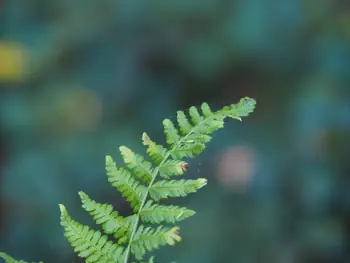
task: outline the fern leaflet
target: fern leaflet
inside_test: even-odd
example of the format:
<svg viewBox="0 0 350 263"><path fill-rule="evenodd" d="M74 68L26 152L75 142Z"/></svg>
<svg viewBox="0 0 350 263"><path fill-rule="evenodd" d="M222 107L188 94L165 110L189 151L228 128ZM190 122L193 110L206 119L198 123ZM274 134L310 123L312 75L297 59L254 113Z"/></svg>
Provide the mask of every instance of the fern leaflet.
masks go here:
<svg viewBox="0 0 350 263"><path fill-rule="evenodd" d="M146 228L141 224L135 234L134 239L131 243L131 252L135 255L136 259L141 260L143 256L147 251L151 251L156 248L158 248L167 244L169 245L173 245L177 242L181 241L181 237L179 236L178 227L170 228L172 229L166 228L161 226L155 229L148 227Z"/></svg>
<svg viewBox="0 0 350 263"><path fill-rule="evenodd" d="M130 172L122 168L118 168L116 164L110 156L106 156L106 168L108 179L112 186L116 187L119 191L130 203L135 212L139 210L143 197L147 194L146 193L148 189L135 179Z"/></svg>
<svg viewBox="0 0 350 263"><path fill-rule="evenodd" d="M152 164L149 162L145 161L143 157L137 154L136 154L128 148L124 146L120 146L120 151L123 157L125 164L133 171L135 175L141 179L147 184L149 184L152 179Z"/></svg>
<svg viewBox="0 0 350 263"><path fill-rule="evenodd" d="M149 194L152 199L156 201L170 197L183 197L191 193L193 193L207 184L207 180L203 178L198 178L200 179L192 180L187 180L183 179L179 180L174 180L166 181L164 180L158 181L152 185L149 189Z"/></svg>
<svg viewBox="0 0 350 263"><path fill-rule="evenodd" d="M102 204L98 203L91 199L88 195L83 192L79 192L83 204L82 206L93 218L97 224L101 224L103 229L106 234L113 234L116 239L119 239L117 243L124 243L129 239L131 232L132 216L125 218L119 216L117 211L114 211L113 206L109 204Z"/></svg>
<svg viewBox="0 0 350 263"><path fill-rule="evenodd" d="M113 262L118 263L122 263L124 260L124 249L123 247L108 241L108 236L102 235L100 231L95 231L71 219L71 218L63 205L60 205L61 215L61 224L63 227L65 232L65 236L74 249L75 252L79 252L79 256L86 259L87 263Z"/></svg>
<svg viewBox="0 0 350 263"><path fill-rule="evenodd" d="M195 211L185 208L172 205L161 205L151 202L153 201L148 201L145 205L143 210L140 212L141 220L146 223L159 224L163 222L174 224L185 219L194 215Z"/></svg>

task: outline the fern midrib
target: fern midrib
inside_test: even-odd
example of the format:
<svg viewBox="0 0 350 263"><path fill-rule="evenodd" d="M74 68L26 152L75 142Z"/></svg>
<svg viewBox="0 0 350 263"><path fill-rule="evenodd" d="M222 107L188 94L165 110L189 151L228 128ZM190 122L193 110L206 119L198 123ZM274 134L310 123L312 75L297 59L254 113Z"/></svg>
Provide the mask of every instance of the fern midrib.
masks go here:
<svg viewBox="0 0 350 263"><path fill-rule="evenodd" d="M198 127L207 121L211 120L212 118L217 117L214 112L214 114L213 115L206 118L192 128L189 132L189 133L182 137L181 138L175 145L172 149L170 149L164 157L162 161L154 170L152 174L152 179L150 183L147 188L147 190L137 213L137 217L136 220L134 224L133 230L129 240L129 243L126 249L125 253L125 258L124 263L127 263L129 258L130 250L140 219L140 215L149 195L149 192L154 183L160 169L165 162L166 162L173 152L177 150L177 149Z"/></svg>

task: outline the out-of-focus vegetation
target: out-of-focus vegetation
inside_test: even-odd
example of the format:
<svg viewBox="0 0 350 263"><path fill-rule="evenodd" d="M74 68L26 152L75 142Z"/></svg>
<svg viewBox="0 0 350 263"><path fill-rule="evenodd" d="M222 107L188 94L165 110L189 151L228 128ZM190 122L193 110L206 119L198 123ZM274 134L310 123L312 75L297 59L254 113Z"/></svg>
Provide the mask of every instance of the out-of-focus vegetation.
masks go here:
<svg viewBox="0 0 350 263"><path fill-rule="evenodd" d="M242 262L295 263L341 263L350 261L350 164L349 159L350 132L350 3L340 0L199 0L195 1L75 0L4 0L0 4L0 248L17 258L50 262L78 262L64 239L59 223L58 203L65 203L79 221L88 222L88 216L81 211L79 200L74 193L80 190L89 192L94 199L111 202L120 210L127 212L122 200L106 183L103 166L105 154L117 155L117 147L122 143L139 152L143 150L138 139L144 130L159 142L164 142L160 123L165 117L175 118L174 111L205 101L218 107L233 102L246 95L257 98L260 110L246 122L229 124L227 130L220 132L204 154L190 165L190 177L200 174L211 182L209 187L190 199L185 206L202 212L182 225L185 241L173 249L161 251L157 254L158 262L169 262L174 258L183 263Z"/></svg>

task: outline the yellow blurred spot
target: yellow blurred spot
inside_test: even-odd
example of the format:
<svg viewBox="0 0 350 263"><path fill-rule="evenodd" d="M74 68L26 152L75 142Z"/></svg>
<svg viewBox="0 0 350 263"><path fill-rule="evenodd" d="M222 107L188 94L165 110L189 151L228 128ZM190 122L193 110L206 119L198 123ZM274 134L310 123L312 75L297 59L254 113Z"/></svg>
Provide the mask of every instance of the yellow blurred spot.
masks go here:
<svg viewBox="0 0 350 263"><path fill-rule="evenodd" d="M2 41L4 42L0 42L0 82L6 81L7 82L12 82L19 81L22 77L25 60L25 51L23 46L16 42Z"/></svg>

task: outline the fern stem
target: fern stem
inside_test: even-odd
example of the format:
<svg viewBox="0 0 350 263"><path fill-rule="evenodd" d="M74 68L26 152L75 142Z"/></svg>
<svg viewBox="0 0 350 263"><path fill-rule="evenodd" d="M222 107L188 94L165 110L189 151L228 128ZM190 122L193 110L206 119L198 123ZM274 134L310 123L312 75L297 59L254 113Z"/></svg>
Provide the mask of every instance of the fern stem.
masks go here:
<svg viewBox="0 0 350 263"><path fill-rule="evenodd" d="M124 263L128 263L128 261L130 253L131 246L136 232L140 219L140 213L142 212L143 208L146 203L149 193L149 191L153 184L154 183L159 171L162 166L167 160L171 155L173 151L177 150L178 146L182 144L187 138L189 136L201 125L212 118L212 116L206 118L198 124L191 129L188 133L188 134L181 138L172 149L169 150L166 155L162 161L154 170L152 174L152 179L148 186L146 193L143 199L139 209L137 213L137 217L133 226L133 228L129 241L128 245L125 252L125 256Z"/></svg>
<svg viewBox="0 0 350 263"><path fill-rule="evenodd" d="M171 149L168 154L164 157L163 161L161 162L159 166L157 166L152 174L152 179L149 185L148 186L146 193L143 199L139 209L137 213L136 219L135 221L128 245L126 249L126 251L124 263L127 263L130 253L131 245L137 229L140 219L140 214L147 200L148 194L149 196L149 191L153 184L156 178L159 171L159 169L162 165L169 157L172 151Z"/></svg>

